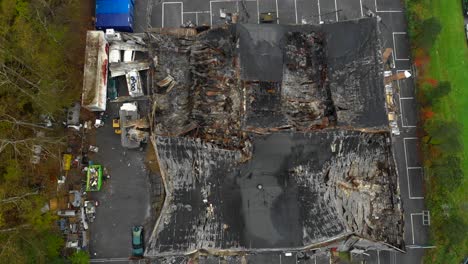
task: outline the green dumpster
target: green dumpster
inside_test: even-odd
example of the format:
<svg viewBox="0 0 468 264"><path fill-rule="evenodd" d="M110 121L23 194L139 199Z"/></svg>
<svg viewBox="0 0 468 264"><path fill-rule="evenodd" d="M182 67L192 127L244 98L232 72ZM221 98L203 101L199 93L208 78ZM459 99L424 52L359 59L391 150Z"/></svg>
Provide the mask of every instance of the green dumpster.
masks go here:
<svg viewBox="0 0 468 264"><path fill-rule="evenodd" d="M103 170L101 165L90 165L88 168L87 174L87 178L86 191L98 191L101 189L102 183L102 174Z"/></svg>

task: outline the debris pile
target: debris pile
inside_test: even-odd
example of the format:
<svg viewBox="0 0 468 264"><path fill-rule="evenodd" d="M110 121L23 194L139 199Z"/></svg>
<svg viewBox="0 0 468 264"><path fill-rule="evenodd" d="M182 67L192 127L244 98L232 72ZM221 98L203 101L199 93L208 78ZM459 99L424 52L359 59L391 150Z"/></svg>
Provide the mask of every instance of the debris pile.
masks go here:
<svg viewBox="0 0 468 264"><path fill-rule="evenodd" d="M324 204L332 205L340 219L345 223L347 230L361 237L370 238L377 241L385 241L390 244L399 246L403 245L401 234L403 225L400 208L394 208L400 203L394 194L398 192L396 173L391 154L391 146L387 143L388 135L376 133L356 133L338 132L329 138L332 158L324 162L323 167L318 170L313 163L301 164L291 169L292 175L300 188L304 188L305 193L312 194L319 194L323 199ZM314 200L305 199L305 204ZM305 210L305 214L314 213ZM310 215L307 219L314 219Z"/></svg>
<svg viewBox="0 0 468 264"><path fill-rule="evenodd" d="M320 128L327 127L330 123L335 121L335 111L327 81L327 68L325 59L325 55L323 35L313 32L307 34L295 32L292 32L287 35L285 50L285 64L282 84L283 94L282 98L285 111L291 124L299 130L305 130L313 128Z"/></svg>
<svg viewBox="0 0 468 264"><path fill-rule="evenodd" d="M155 92L153 96L155 107L155 132L160 135L168 135L173 136L186 135L202 139L207 142L211 142L228 149L243 147L245 136L241 131L241 93L238 69L236 66L235 41L231 34L228 30L220 28L211 31L207 34L201 33L197 38L191 37L177 38L170 35L159 35L151 34L151 38L155 43L154 52L158 62L155 66L154 81Z"/></svg>
<svg viewBox="0 0 468 264"><path fill-rule="evenodd" d="M389 143L389 134L339 130L332 130L301 133L281 132L254 137L252 159L244 162L240 151L226 150L209 143L203 143L190 138L162 137L155 138L161 168L164 173L167 192L166 205L147 248L147 254L156 256L160 252L169 252L179 254L199 249L209 249L239 251L266 248L289 248L318 247L327 241L337 247L341 242L356 237L365 241L372 241L374 247L382 249L401 249L405 247L402 239L403 223L401 209L399 205L397 178ZM356 240L349 244L354 248L365 247Z"/></svg>
<svg viewBox="0 0 468 264"><path fill-rule="evenodd" d="M149 124L145 118L140 118L138 111L138 105L136 101L129 103L125 103L120 107L119 116L120 119L118 121L120 129L121 141L122 146L128 148L136 148L140 147L141 143L146 143L149 136Z"/></svg>
<svg viewBox="0 0 468 264"><path fill-rule="evenodd" d="M145 256L155 256L165 254L180 255L206 248L216 253L295 249L332 248L362 249L370 246L383 250L403 250L403 217L400 206L397 175L391 147L390 127L386 109L383 69L376 18L318 26L248 25L229 25L195 34L187 29L148 32L149 53L154 63L151 74L153 110L150 122L153 129L151 140L156 150L167 194L161 215L154 229Z"/></svg>

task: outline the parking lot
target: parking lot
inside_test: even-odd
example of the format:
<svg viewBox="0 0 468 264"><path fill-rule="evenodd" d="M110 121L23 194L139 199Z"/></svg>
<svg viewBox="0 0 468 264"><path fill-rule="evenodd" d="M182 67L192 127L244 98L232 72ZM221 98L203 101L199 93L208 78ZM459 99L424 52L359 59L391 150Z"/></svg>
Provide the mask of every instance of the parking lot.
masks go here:
<svg viewBox="0 0 468 264"><path fill-rule="evenodd" d="M382 44L384 48L389 47L394 50L393 55L397 71L408 71L413 74L410 58L410 54L405 14L400 0L246 0L242 1L220 0L190 0L176 1L145 0L136 2L135 27L136 32L142 32L148 27L177 27L189 21L198 25L222 25L225 21L220 18L220 8L225 12L238 12L242 23L259 23L260 13L270 12L276 15L276 23L283 24L326 23L359 18L366 15L368 9L382 18L380 25L382 36ZM399 125L401 134L394 137L394 145L395 157L399 171L401 196L405 214L405 239L407 246L407 254L400 254L374 251L362 256L368 263L420 263L424 250L428 246L428 228L430 224L430 213L424 205L424 176L419 155L419 140L416 135L416 128L418 124L418 117L414 92L414 81L412 77L408 79L398 81L393 85L398 88L397 105L399 109Z"/></svg>
<svg viewBox="0 0 468 264"><path fill-rule="evenodd" d="M109 171L110 179L106 179L101 190L91 194L92 198L98 201L99 205L96 210L96 219L90 225L90 254L95 261L115 259L127 260L131 253L131 227L135 225L144 225L147 233L151 232L150 201L150 187L148 173L145 164L145 149L126 149L121 146L120 135L115 134L112 125L112 118L118 117L118 110L121 104L108 102L104 126L96 129L96 144L100 150L93 157L94 162L102 165Z"/></svg>
<svg viewBox="0 0 468 264"><path fill-rule="evenodd" d="M94 161L103 164L109 171L111 178L106 181L102 189L99 193L93 193L93 197L99 201L100 205L97 209L95 222L90 224L91 234L90 252L93 257L126 257L130 256L131 245L130 242L130 226L142 224L149 213L148 190L147 177L143 162L144 160L144 153L137 150L125 150L120 145L120 137L114 133L110 120L105 126L98 129L96 139L99 150Z"/></svg>

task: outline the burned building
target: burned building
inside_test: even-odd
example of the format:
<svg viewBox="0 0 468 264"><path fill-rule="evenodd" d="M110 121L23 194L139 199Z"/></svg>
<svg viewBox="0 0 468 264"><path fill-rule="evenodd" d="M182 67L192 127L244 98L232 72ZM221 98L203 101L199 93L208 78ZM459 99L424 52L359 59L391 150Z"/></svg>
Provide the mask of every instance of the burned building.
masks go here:
<svg viewBox="0 0 468 264"><path fill-rule="evenodd" d="M150 55L153 59L151 78L153 107L152 118L153 133L152 138L165 184L166 196L162 212L153 230L145 255L152 256L184 255L202 250L211 254L251 252L300 252L326 248L342 250L359 249L404 250L402 210L400 204L397 174L391 146L391 136L386 108L382 57L377 20L369 18L319 26L305 25L301 26L236 24L212 29L196 34L189 30L169 32L148 33Z"/></svg>

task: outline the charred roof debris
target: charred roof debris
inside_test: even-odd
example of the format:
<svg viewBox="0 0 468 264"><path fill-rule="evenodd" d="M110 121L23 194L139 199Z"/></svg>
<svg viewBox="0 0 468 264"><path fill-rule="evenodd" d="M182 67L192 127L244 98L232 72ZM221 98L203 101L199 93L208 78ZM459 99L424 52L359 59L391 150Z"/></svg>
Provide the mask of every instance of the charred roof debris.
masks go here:
<svg viewBox="0 0 468 264"><path fill-rule="evenodd" d="M152 128L151 140L155 148L166 190L166 197L161 214L156 223L145 252L148 257L173 259L191 255L220 255L234 259L231 263L240 263L260 252L293 252L297 254L317 254L331 248L345 251L373 249L404 251L402 210L399 195L397 172L391 145L393 115L385 95L392 94L391 83L385 81L383 52L379 39L379 28L375 17L331 24L302 26L234 24L198 32L194 29L148 30L146 41L152 62L149 75L150 91L153 105L150 121ZM212 263L206 260L199 263Z"/></svg>

